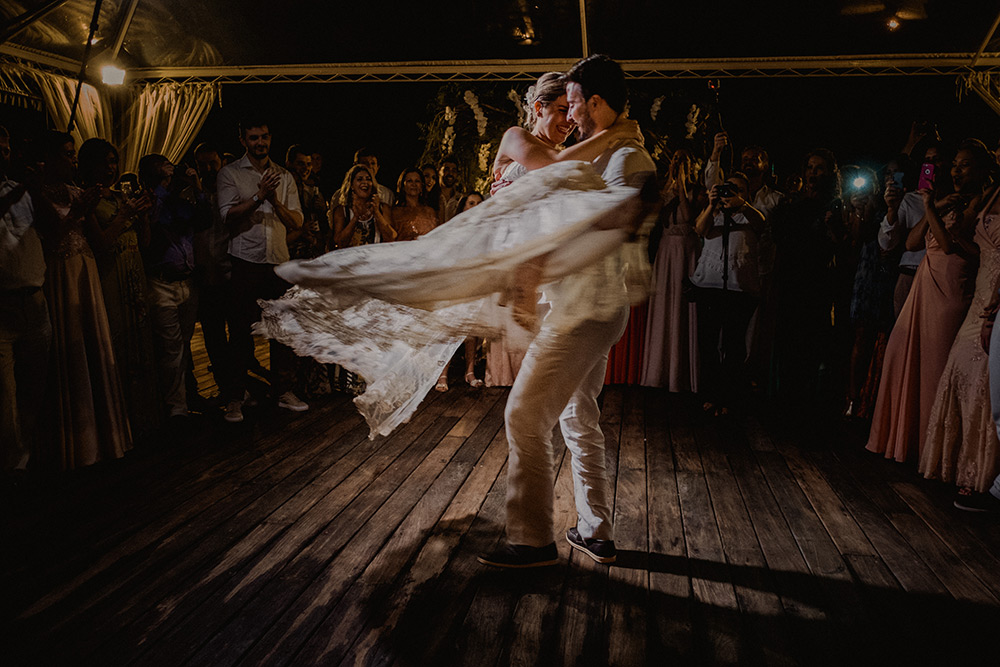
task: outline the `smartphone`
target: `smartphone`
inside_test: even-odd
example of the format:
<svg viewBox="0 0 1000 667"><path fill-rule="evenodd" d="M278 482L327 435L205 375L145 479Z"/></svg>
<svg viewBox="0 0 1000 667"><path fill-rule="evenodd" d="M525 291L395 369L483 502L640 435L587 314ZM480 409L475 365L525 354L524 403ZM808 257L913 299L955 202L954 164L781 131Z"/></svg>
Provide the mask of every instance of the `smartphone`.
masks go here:
<svg viewBox="0 0 1000 667"><path fill-rule="evenodd" d="M898 171L894 172L892 177L894 184L898 189L902 190L904 189L903 182L904 177L904 173Z"/></svg>
<svg viewBox="0 0 1000 667"><path fill-rule="evenodd" d="M918 182L918 189L933 189L935 176L935 165L932 163L923 163L921 166Z"/></svg>

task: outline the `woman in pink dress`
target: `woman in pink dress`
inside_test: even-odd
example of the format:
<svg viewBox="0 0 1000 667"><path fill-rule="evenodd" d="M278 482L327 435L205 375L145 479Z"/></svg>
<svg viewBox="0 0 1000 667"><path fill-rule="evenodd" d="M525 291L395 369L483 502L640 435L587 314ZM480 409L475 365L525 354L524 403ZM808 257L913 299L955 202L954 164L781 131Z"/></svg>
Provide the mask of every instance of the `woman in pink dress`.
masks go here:
<svg viewBox="0 0 1000 667"><path fill-rule="evenodd" d="M963 144L954 159L951 171L953 192L942 197L942 174L938 174L936 192L925 191L926 212L923 220L912 229L906 241L907 249L915 250L926 244L927 253L917 270L912 287L887 343L882 376L867 449L901 462L923 453L931 409L953 343L970 306L978 264L978 250L972 239L989 167L979 152Z"/></svg>
<svg viewBox="0 0 1000 667"><path fill-rule="evenodd" d="M988 371L988 356L981 343L983 313L995 298L1000 282L1000 188L995 188L978 219L974 239L980 251L980 266L977 276L972 304L951 348L943 374L937 388L918 468L926 478L955 483L960 487L956 505L964 508L967 500L975 494L987 491L1000 470L998 437L992 418ZM967 171L985 163L991 158L984 144L966 142L970 150L960 151L956 159L956 168ZM980 192L972 201L984 199Z"/></svg>
<svg viewBox="0 0 1000 667"><path fill-rule="evenodd" d="M649 299L645 333L645 346L640 384L652 387L664 387L673 392L698 392L697 305L688 301L682 294L684 279L694 273L701 243L691 224L703 205L697 199L704 194L697 190L691 155L681 148L673 156L667 181L662 192L664 204L658 222L663 229L653 266L653 293Z"/></svg>

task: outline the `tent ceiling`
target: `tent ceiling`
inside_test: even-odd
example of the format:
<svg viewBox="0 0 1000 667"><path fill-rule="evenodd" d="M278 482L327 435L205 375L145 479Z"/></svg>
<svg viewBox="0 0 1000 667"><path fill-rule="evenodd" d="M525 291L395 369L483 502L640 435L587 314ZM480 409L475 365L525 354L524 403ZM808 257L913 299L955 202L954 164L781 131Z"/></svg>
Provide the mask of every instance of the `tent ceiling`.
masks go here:
<svg viewBox="0 0 1000 667"><path fill-rule="evenodd" d="M118 57L129 68L249 67L393 61L571 59L582 54L579 0L438 0L433 4L387 0L356 2L299 0L277 3L260 0L138 0ZM998 10L996 0L909 0L893 2L770 0L705 3L664 2L660 0L591 0L586 2L589 50L609 53L620 60L666 60L909 53L975 53ZM12 37L5 45L80 62L94 5L92 0L68 0ZM104 0L93 55L111 50L133 0ZM53 3L49 0L0 0L0 19L7 23L28 12ZM885 30L885 15L906 5L916 6L928 19L906 22L895 33ZM862 4L868 13L849 13Z"/></svg>

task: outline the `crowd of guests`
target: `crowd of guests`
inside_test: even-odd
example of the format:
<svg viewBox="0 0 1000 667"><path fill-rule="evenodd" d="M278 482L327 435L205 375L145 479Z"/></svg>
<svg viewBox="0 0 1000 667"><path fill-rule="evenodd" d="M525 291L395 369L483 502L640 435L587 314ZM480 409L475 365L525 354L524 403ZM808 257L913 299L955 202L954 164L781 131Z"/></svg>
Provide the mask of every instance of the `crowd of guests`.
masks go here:
<svg viewBox="0 0 1000 667"><path fill-rule="evenodd" d="M343 179L323 169L322 156L299 144L289 147L282 166L270 157L271 135L266 119L248 119L238 128L244 156L230 156L208 142L195 147L191 166L175 165L159 154L142 156L136 174L120 174L116 147L99 138L75 146L70 135L53 131L14 141L0 128L0 426L5 472L33 466L70 469L117 457L164 424L185 429L191 413L220 410L227 422L242 422L247 408L262 400L294 412L308 411L307 399L334 391L361 393L365 379L341 368L298 357L287 347L271 340L269 369L254 357L253 325L261 317L257 299L276 299L290 287L273 272L275 265L351 246L417 239L488 196L464 189L457 159L404 169L391 189L380 183L377 155L360 148ZM835 406L845 418L872 421L868 449L899 461L915 461L922 475L958 485L957 505L968 510L986 508L1000 463L989 388L988 327L1000 304L1000 206L997 156L974 138L950 147L916 125L907 146L878 173L862 166L841 166L831 151L814 149L778 186L765 148L749 145L737 153L725 133L717 134L709 156L679 145L661 167L661 210L648 247L653 272L649 300L633 308L626 332L610 354L606 380L694 393L707 415L723 417L757 395L793 417L815 418ZM511 385L521 358L500 343L468 339L460 353L469 387ZM219 395L202 396L194 376L190 344L198 321ZM435 389L449 391L449 369L445 367Z"/></svg>

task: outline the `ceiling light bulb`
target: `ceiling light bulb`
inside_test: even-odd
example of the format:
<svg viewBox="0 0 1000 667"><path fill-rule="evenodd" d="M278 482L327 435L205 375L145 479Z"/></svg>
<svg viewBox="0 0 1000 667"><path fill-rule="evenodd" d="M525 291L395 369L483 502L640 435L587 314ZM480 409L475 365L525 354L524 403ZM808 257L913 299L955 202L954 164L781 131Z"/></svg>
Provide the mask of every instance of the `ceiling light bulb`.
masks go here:
<svg viewBox="0 0 1000 667"><path fill-rule="evenodd" d="M100 70L103 83L107 85L122 85L124 82L126 71L114 65L104 65Z"/></svg>
<svg viewBox="0 0 1000 667"><path fill-rule="evenodd" d="M887 22L887 26L890 31L894 31L900 27L901 23L897 17L893 16Z"/></svg>

